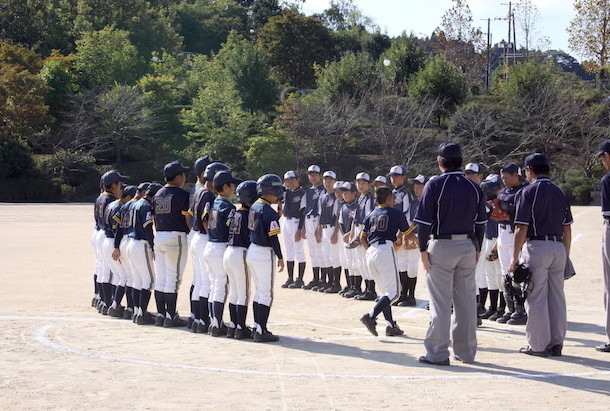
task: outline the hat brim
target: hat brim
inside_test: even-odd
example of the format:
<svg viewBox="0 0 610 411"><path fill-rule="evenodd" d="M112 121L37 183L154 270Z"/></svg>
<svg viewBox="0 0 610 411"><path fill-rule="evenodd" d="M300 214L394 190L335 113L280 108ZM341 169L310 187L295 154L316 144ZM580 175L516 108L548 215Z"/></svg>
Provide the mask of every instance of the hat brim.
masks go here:
<svg viewBox="0 0 610 411"><path fill-rule="evenodd" d="M464 172L467 174L478 174L481 173L473 170L472 170L465 170Z"/></svg>
<svg viewBox="0 0 610 411"><path fill-rule="evenodd" d="M405 174L398 173L394 172L391 172L386 175L388 176L405 176Z"/></svg>
<svg viewBox="0 0 610 411"><path fill-rule="evenodd" d="M605 153L607 151L602 151L604 150L600 151L595 154L595 157L599 157Z"/></svg>

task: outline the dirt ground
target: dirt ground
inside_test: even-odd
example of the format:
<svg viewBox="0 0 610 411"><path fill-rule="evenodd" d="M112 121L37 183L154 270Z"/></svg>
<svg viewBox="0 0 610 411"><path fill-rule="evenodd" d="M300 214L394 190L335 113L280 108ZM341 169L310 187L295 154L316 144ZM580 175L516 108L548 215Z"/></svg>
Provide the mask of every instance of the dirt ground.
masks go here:
<svg viewBox="0 0 610 411"><path fill-rule="evenodd" d="M102 317L89 306L92 295L93 250L89 241L92 230L92 204L58 204L22 205L0 204L0 409L130 409L183 408L194 409L391 409L404 408L549 409L608 409L610 389L610 354L595 352L594 345L605 342L601 283L600 244L602 224L599 207L574 207L574 240L572 256L578 275L565 283L568 305L568 332L562 357L548 359L526 356L516 351L525 344L524 328L485 321L478 331L479 350L476 363L468 365L453 361L451 367L433 367L419 364L416 359L425 352L422 344L428 322L428 312L423 308L428 296L422 271L417 289L418 308L395 308L395 315L406 336L390 338L370 336L358 320L373 304L308 291L281 289L278 280L269 328L281 337L280 343L266 344L215 338L178 329L137 326L128 321ZM189 262L179 300L180 314L188 315L188 290L192 276ZM312 275L308 266L306 280Z"/></svg>

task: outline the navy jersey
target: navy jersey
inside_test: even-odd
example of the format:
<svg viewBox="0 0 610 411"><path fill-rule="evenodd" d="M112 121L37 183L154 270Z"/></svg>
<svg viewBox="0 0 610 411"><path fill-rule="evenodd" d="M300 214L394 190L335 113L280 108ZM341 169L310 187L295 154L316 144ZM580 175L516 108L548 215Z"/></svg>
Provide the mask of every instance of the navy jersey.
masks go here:
<svg viewBox="0 0 610 411"><path fill-rule="evenodd" d="M318 206L318 213L320 217L319 224L322 225L335 226L337 216L338 212L338 201L335 196L334 192L329 193L325 192L319 197Z"/></svg>
<svg viewBox="0 0 610 411"><path fill-rule="evenodd" d="M320 195L325 191L322 183L316 187L312 187L306 190L305 193L304 202L303 200L304 215L309 216L309 215L314 216L320 215L318 213L318 203Z"/></svg>
<svg viewBox="0 0 610 411"><path fill-rule="evenodd" d="M94 206L94 210L95 230L103 230L105 227L104 217L106 208L109 204L116 200L116 197L112 193L105 191L97 197Z"/></svg>
<svg viewBox="0 0 610 411"><path fill-rule="evenodd" d="M300 186L297 190L288 190L284 192L283 211L283 215L288 218L301 218L303 214L303 209L305 206L305 202L303 201L305 196L305 190Z"/></svg>
<svg viewBox="0 0 610 411"><path fill-rule="evenodd" d="M216 197L216 195L210 191L204 188L200 188L193 196L192 202L190 210L193 215L193 230L205 234L207 233L204 223L209 220L209 214Z"/></svg>
<svg viewBox="0 0 610 411"><path fill-rule="evenodd" d="M209 241L214 242L227 243L229 240L229 226L234 215L236 208L227 197L218 196L214 201L210 214L208 226Z"/></svg>
<svg viewBox="0 0 610 411"><path fill-rule="evenodd" d="M116 201L110 203L106 208L104 214L104 229L106 237L110 238L114 238L117 230L121 221L119 215L121 204L119 200L114 200Z"/></svg>
<svg viewBox="0 0 610 411"><path fill-rule="evenodd" d="M487 201L486 206L487 216L488 220L485 226L485 236L488 238L498 238L498 231L499 221L494 220L490 218L493 208L491 201Z"/></svg>
<svg viewBox="0 0 610 411"><path fill-rule="evenodd" d="M348 233L351 229L352 224L358 207L358 203L355 199L352 203L343 202L341 206L339 213L339 226L342 234Z"/></svg>
<svg viewBox="0 0 610 411"><path fill-rule="evenodd" d="M409 212L410 207L413 200L413 196L405 185L404 185L399 188L393 189L394 208L400 211L407 217Z"/></svg>
<svg viewBox="0 0 610 411"><path fill-rule="evenodd" d="M250 233L248 227L249 209L251 208L243 206L237 210L230 222L229 231L229 245L232 246L248 248L250 244Z"/></svg>
<svg viewBox="0 0 610 411"><path fill-rule="evenodd" d="M500 191L497 196L500 206L502 210L507 212L510 217L509 223L514 223L516 207L516 197L519 191L523 189L526 185L522 184L515 187L510 188L506 187Z"/></svg>
<svg viewBox="0 0 610 411"><path fill-rule="evenodd" d="M130 207L133 215L132 229L127 236L136 240L147 240L152 250L153 248L153 240L154 236L153 229L153 225L154 219L152 211L152 206L146 197L134 202L134 204Z"/></svg>
<svg viewBox="0 0 610 411"><path fill-rule="evenodd" d="M189 193L181 188L167 184L157 192L153 200L153 212L156 218L156 225L157 231L170 231L187 233L189 231L185 217L190 215L189 206Z"/></svg>
<svg viewBox="0 0 610 411"><path fill-rule="evenodd" d="M610 218L610 172L603 176L600 182L601 198L601 202L602 216Z"/></svg>
<svg viewBox="0 0 610 411"><path fill-rule="evenodd" d="M133 229L133 206L137 200L132 199L126 203L121 205L119 209L119 214L118 214L120 222L117 230L115 234L115 248L119 248L121 240L124 236L128 236L129 232Z"/></svg>
<svg viewBox="0 0 610 411"><path fill-rule="evenodd" d="M375 200L372 193L369 192L364 195L361 195L357 200L357 208L354 219L354 223L357 225L361 225L364 224L365 219L368 214L372 212L375 206Z"/></svg>
<svg viewBox="0 0 610 411"><path fill-rule="evenodd" d="M516 197L516 207L515 224L523 224L528 225L528 237L545 236L563 236L563 226L572 224L573 220L570 207L569 201L565 193L547 177L542 177L536 179L533 183L523 188Z"/></svg>
<svg viewBox="0 0 610 411"><path fill-rule="evenodd" d="M392 207L381 206L376 208L365 218L363 234L366 237L369 244L378 243L383 244L387 242L395 243L398 231L405 233L410 227L404 214L400 211Z"/></svg>
<svg viewBox="0 0 610 411"><path fill-rule="evenodd" d="M466 177L462 171L449 171L428 182L425 186L418 211L414 221L419 224L430 226L430 232L434 235L474 234L474 224L485 224L487 220L486 202L481 188Z"/></svg>
<svg viewBox="0 0 610 411"><path fill-rule="evenodd" d="M250 231L250 242L260 246L272 247L270 238L281 233L279 221L279 217L277 213L266 200L259 198L251 207L248 220L248 227Z"/></svg>
<svg viewBox="0 0 610 411"><path fill-rule="evenodd" d="M415 225L415 226L412 233L417 234L417 226L414 222L418 210L421 203L420 199L416 197L411 201L409 208L407 215L406 215L408 223L412 226Z"/></svg>

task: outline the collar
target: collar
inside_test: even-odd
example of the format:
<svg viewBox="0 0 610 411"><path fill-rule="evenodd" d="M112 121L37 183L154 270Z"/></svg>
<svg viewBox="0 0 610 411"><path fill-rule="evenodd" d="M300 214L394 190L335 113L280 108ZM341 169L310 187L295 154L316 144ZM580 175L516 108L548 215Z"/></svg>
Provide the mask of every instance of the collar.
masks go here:
<svg viewBox="0 0 610 411"><path fill-rule="evenodd" d="M454 170L448 170L442 173L442 175L465 175L465 174L462 170L458 170L452 169Z"/></svg>
<svg viewBox="0 0 610 411"><path fill-rule="evenodd" d="M256 199L258 200L256 201L264 204L271 205L271 203L266 200L262 198L258 198L260 199Z"/></svg>
<svg viewBox="0 0 610 411"><path fill-rule="evenodd" d="M164 187L175 187L177 188L178 186L167 183L167 184L164 185Z"/></svg>
<svg viewBox="0 0 610 411"><path fill-rule="evenodd" d="M390 206L384 205L379 205L378 208L390 208Z"/></svg>
<svg viewBox="0 0 610 411"><path fill-rule="evenodd" d="M243 203L240 208L239 207L238 211L246 211L250 209L251 208L245 205Z"/></svg>
<svg viewBox="0 0 610 411"><path fill-rule="evenodd" d="M114 196L114 194L108 191L105 191L101 194L105 194Z"/></svg>
<svg viewBox="0 0 610 411"><path fill-rule="evenodd" d="M550 178L545 176L546 177L540 177L535 179L534 182L534 183L538 182L549 181L550 183Z"/></svg>

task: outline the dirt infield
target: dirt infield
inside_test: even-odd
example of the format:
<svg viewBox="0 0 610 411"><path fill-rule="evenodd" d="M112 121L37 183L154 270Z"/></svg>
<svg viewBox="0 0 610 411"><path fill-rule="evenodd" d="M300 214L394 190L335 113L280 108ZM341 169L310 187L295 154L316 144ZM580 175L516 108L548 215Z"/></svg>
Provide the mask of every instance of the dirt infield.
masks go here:
<svg viewBox="0 0 610 411"><path fill-rule="evenodd" d="M407 335L393 338L371 337L357 320L372 304L307 291L281 289L278 280L269 328L281 337L280 343L266 344L215 338L178 329L137 326L128 321L102 317L90 307L92 291L93 251L89 241L92 230L92 205L22 205L0 204L0 337L0 408L5 409L199 408L206 409L342 409L453 408L608 409L610 389L610 354L596 352L592 347L604 341L600 254L601 222L599 207L574 207L574 240L572 258L578 275L566 283L569 322L563 357L548 359L525 356L516 351L525 344L524 328L486 321L478 331L479 349L476 364L466 365L453 361L451 366L440 368L420 365L416 359L425 352L422 343L428 321L428 313L423 307L428 296L422 271L416 292L418 308L396 308L395 317ZM181 315L188 315L188 291L192 273L189 263L180 295L179 308Z"/></svg>

